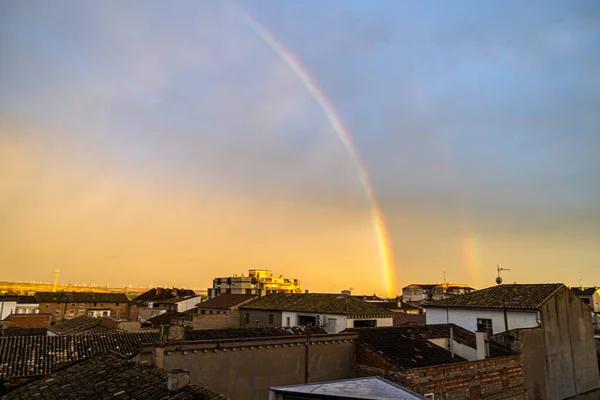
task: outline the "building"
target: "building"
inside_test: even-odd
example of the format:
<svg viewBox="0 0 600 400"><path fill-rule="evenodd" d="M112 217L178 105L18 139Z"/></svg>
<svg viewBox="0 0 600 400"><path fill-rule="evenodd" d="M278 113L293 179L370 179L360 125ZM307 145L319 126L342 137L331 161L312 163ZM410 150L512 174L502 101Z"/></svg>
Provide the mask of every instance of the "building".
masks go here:
<svg viewBox="0 0 600 400"><path fill-rule="evenodd" d="M41 333L46 334L46 330L50 325L52 316L49 314L11 314L4 320L0 322L2 336L11 336L19 334L22 335L36 335Z"/></svg>
<svg viewBox="0 0 600 400"><path fill-rule="evenodd" d="M256 295L236 294L222 294L198 305L193 316L193 321L192 325L194 329L210 329L233 328L239 328L241 319L239 311L239 307L244 305L256 298Z"/></svg>
<svg viewBox="0 0 600 400"><path fill-rule="evenodd" d="M363 377L343 380L275 387L270 388L269 396L269 400L323 400L339 398L342 399L392 399L415 400L425 400L425 397L399 385L380 377Z"/></svg>
<svg viewBox="0 0 600 400"><path fill-rule="evenodd" d="M302 293L299 280L286 278L279 276L279 278L273 277L271 270L251 269L246 278L242 273L241 277L236 274L230 277L214 278L212 288L208 288L208 297L213 298L222 294L245 294L261 296L273 293Z"/></svg>
<svg viewBox="0 0 600 400"><path fill-rule="evenodd" d="M177 370L168 372L155 367L141 366L125 358L113 353L104 353L79 362L40 378L35 379L10 391L3 399L10 400L22 400L47 398L50 393L52 398L69 399L95 399L106 398L123 399L197 399L208 400L225 398L207 389L189 384L189 377L187 371Z"/></svg>
<svg viewBox="0 0 600 400"><path fill-rule="evenodd" d="M393 313L375 305L358 299L352 296L337 294L272 294L254 300L240 307L241 326L282 326L286 327L303 326L317 326L322 327L329 333L337 333L351 327L384 326L393 326Z"/></svg>
<svg viewBox="0 0 600 400"><path fill-rule="evenodd" d="M562 399L574 396L599 388L600 381L594 341L590 307L578 298L573 291L562 284L507 284L496 286L425 305L427 324L453 323L473 332L484 332L494 340L505 344L520 352L523 358L523 371L526 389L534 398L555 399Z"/></svg>
<svg viewBox="0 0 600 400"><path fill-rule="evenodd" d="M202 300L193 290L180 288L163 288L157 287L149 290L132 299L130 308L129 319L132 321L145 322L151 318L169 311L174 312L181 312L186 311L194 307Z"/></svg>
<svg viewBox="0 0 600 400"><path fill-rule="evenodd" d="M245 399L267 399L270 387L353 378L355 374L354 349L355 333L327 334L320 328L251 328L187 331L180 327L172 326L163 330L163 337L169 338L158 343L144 345L141 351L135 359L139 364L159 367L165 370L184 369L189 371L190 383L205 387L232 400Z"/></svg>
<svg viewBox="0 0 600 400"><path fill-rule="evenodd" d="M442 284L412 284L407 286L402 289L402 297L403 301L413 303L421 303L426 301L443 299L458 295L469 293L476 290L464 284L456 284L444 283Z"/></svg>
<svg viewBox="0 0 600 400"><path fill-rule="evenodd" d="M106 293L84 292L37 292L34 296L39 305L39 313L50 313L53 317L53 322L58 322L74 318L81 315L85 315L98 317L103 316L110 316L114 318L121 319L127 318L129 311L129 301L127 297L124 293Z"/></svg>
<svg viewBox="0 0 600 400"><path fill-rule="evenodd" d="M582 300L582 301L590 306L594 313L600 314L600 288L596 287L574 287L570 289Z"/></svg>
<svg viewBox="0 0 600 400"><path fill-rule="evenodd" d="M420 327L363 328L348 330L358 334L356 350L357 376L379 375L421 394L437 400L460 399L481 399L485 398L504 399L525 399L525 393L520 356L497 343L491 342L486 343L484 338L455 325L431 325Z"/></svg>

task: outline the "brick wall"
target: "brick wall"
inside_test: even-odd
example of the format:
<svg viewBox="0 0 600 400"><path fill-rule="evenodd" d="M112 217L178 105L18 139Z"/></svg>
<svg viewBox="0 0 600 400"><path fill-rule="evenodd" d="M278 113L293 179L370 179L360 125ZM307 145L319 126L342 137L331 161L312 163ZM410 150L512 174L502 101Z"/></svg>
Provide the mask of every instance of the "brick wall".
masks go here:
<svg viewBox="0 0 600 400"><path fill-rule="evenodd" d="M525 391L523 387L523 377L521 363L519 355L503 357L406 370L400 370L382 356L362 344L357 344L357 376L382 375L391 380L422 394L434 393L436 400L471 400L489 398L508 400L525 399Z"/></svg>

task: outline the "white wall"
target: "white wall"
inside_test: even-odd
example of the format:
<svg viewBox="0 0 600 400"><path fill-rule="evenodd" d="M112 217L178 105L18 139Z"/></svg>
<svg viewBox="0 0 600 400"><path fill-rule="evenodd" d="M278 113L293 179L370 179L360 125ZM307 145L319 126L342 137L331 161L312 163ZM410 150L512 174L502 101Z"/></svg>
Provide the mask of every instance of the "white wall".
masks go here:
<svg viewBox="0 0 600 400"><path fill-rule="evenodd" d="M290 317L290 326L298 326L298 316L310 316L314 317L319 316L320 324L323 328L327 330L327 319L335 319L335 332L327 332L330 333L339 333L347 328L347 317L343 315L325 314L316 313L298 312L287 312L283 311L282 314L282 326L287 328L287 318Z"/></svg>
<svg viewBox="0 0 600 400"><path fill-rule="evenodd" d="M197 305L196 304L200 303L202 300L200 296L197 296L183 301L177 302L177 311L179 312L183 312L193 308Z"/></svg>
<svg viewBox="0 0 600 400"><path fill-rule="evenodd" d="M0 320L2 320L12 313L16 313L15 310L16 310L17 302L15 301L7 301L1 302L0 300Z"/></svg>
<svg viewBox="0 0 600 400"><path fill-rule="evenodd" d="M477 318L492 319L492 326L494 334L505 331L504 311L501 309L478 309L456 308L445 308L427 307L426 316L426 324L440 324L453 323L466 329L473 332L477 331ZM538 311L523 311L507 310L508 330L523 328L539 327L538 318Z"/></svg>

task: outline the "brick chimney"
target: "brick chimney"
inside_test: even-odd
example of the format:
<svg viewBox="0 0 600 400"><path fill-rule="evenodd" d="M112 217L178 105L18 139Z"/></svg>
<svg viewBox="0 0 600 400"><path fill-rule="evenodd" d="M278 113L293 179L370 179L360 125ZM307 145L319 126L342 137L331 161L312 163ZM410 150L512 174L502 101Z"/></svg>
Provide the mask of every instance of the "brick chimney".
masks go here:
<svg viewBox="0 0 600 400"><path fill-rule="evenodd" d="M189 370L183 369L176 369L168 372L167 375L167 386L169 391L174 392L178 391L188 386L190 380L189 375Z"/></svg>

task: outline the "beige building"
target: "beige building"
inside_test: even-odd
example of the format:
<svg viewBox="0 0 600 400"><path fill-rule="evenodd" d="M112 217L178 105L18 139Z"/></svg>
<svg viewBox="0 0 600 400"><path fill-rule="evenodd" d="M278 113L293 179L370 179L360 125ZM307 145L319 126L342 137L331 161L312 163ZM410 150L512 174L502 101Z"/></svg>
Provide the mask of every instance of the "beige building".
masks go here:
<svg viewBox="0 0 600 400"><path fill-rule="evenodd" d="M266 294L277 293L302 293L299 279L287 278L280 275L278 278L273 276L271 270L265 269L251 269L247 276L234 274L233 276L228 277L214 278L212 288L208 288L208 297L213 298L222 294L234 294L255 295L262 296Z"/></svg>

